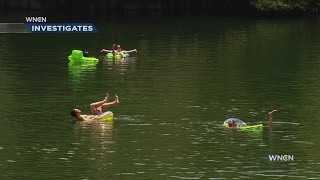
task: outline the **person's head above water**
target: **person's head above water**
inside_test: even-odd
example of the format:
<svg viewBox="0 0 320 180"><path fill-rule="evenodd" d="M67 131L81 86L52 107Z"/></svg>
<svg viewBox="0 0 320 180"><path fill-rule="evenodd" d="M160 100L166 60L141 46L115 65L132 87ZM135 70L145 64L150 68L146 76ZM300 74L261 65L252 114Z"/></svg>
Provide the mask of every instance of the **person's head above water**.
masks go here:
<svg viewBox="0 0 320 180"><path fill-rule="evenodd" d="M237 125L234 120L230 120L228 123L228 127L236 127Z"/></svg>
<svg viewBox="0 0 320 180"><path fill-rule="evenodd" d="M84 51L83 54L84 57L89 57L89 52L88 51Z"/></svg>
<svg viewBox="0 0 320 180"><path fill-rule="evenodd" d="M123 51L122 50L121 46L120 48L119 46L116 51L119 52Z"/></svg>
<svg viewBox="0 0 320 180"><path fill-rule="evenodd" d="M81 110L80 110L76 108L77 109L72 109L70 113L71 115L72 116L77 118L78 117L81 115Z"/></svg>

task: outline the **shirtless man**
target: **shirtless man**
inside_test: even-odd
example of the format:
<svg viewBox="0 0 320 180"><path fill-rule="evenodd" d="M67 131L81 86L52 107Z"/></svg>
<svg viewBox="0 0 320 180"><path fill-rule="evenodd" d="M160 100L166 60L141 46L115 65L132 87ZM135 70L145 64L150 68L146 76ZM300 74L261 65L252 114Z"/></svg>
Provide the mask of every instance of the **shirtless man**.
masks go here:
<svg viewBox="0 0 320 180"><path fill-rule="evenodd" d="M127 51L126 50L122 50L122 48L118 46L118 48L115 52L115 54L121 55L122 58L125 58L129 56L129 53L136 52L137 54L137 50L135 49Z"/></svg>
<svg viewBox="0 0 320 180"><path fill-rule="evenodd" d="M121 55L122 59L123 58L127 57L127 55L125 55L133 52L137 53L137 49L129 50L130 51L125 50L124 51L118 43L117 48L118 49L115 49L116 45L117 44L113 44L112 49L113 50L110 50L102 49L100 52L112 53L115 57L115 55Z"/></svg>
<svg viewBox="0 0 320 180"><path fill-rule="evenodd" d="M85 115L80 113L82 113L81 110L76 108L76 109L71 110L71 116L75 117L78 121L88 121L97 120L100 114L101 116L102 112L103 107L104 108L106 109L112 106L114 106L120 103L117 94L114 100L115 101L109 102L109 95L107 92L104 100L96 102L90 104L90 107L92 115Z"/></svg>
<svg viewBox="0 0 320 180"><path fill-rule="evenodd" d="M112 50L103 49L99 52L113 53L111 54L115 55L116 45L117 44L113 44L112 49ZM119 46L119 45L118 44L118 46Z"/></svg>

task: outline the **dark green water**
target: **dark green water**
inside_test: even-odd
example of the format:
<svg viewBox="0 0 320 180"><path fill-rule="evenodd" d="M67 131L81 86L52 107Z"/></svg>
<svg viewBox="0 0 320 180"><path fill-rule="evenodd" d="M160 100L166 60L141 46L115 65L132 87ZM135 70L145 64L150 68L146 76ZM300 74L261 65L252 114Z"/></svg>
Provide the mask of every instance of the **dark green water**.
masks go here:
<svg viewBox="0 0 320 180"><path fill-rule="evenodd" d="M113 24L98 23L99 34L0 34L0 179L201 179L320 179L319 130L320 113L319 109L320 101L320 18L284 19L280 20L266 19L199 19L162 20L158 22ZM69 111L78 105L84 112L89 113L89 103L103 99L105 92L110 92L112 100L116 92L120 96L121 105L112 109L115 115L114 123L73 123ZM230 117L237 117L250 124L267 123L267 111L279 109L272 129L267 128L257 132L248 132L226 129L221 126L224 120ZM135 58L118 61L107 60L99 51L103 48L109 48L114 41L118 42L126 49L138 48L139 52ZM87 49L94 56L99 57L100 61L97 65L84 64L76 65L68 65L67 57L73 49ZM294 161L286 162L270 162L268 155L294 155Z"/></svg>

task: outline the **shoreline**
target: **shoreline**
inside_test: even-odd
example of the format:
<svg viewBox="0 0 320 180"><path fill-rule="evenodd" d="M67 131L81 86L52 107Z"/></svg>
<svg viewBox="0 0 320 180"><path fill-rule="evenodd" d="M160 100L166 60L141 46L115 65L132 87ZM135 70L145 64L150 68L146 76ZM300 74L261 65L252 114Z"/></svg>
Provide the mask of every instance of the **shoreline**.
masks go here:
<svg viewBox="0 0 320 180"><path fill-rule="evenodd" d="M290 4L287 3L269 0L257 0L255 1L249 0L245 2L235 1L227 1L227 2L220 0L216 1L200 0L176 0L172 1L162 0L149 1L133 0L123 0L119 1L113 0L95 0L82 2L62 1L47 1L23 0L18 2L6 0L0 2L0 14L23 14L26 16L72 16L87 17L97 19L111 19L121 17L144 17L148 16L153 17L180 16L216 16L231 17L235 16L252 17L286 17L315 16L320 15L320 3L313 2L309 2Z"/></svg>

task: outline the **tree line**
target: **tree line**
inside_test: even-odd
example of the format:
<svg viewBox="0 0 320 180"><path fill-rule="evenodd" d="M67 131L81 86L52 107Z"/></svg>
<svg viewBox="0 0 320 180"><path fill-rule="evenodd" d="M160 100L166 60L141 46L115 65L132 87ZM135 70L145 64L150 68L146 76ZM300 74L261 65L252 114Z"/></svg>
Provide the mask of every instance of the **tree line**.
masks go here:
<svg viewBox="0 0 320 180"><path fill-rule="evenodd" d="M15 9L36 10L42 11L44 12L60 10L65 10L71 13L80 13L84 14L94 12L98 14L104 13L108 14L109 13L121 15L130 12L134 12L143 15L155 15L153 14L162 15L237 15L241 14L246 15L255 15L259 14L272 15L289 15L296 14L300 15L309 14L320 14L320 0L85 0L83 1L71 0L0 0L0 11L10 11ZM63 11L59 11L59 13L63 13Z"/></svg>

